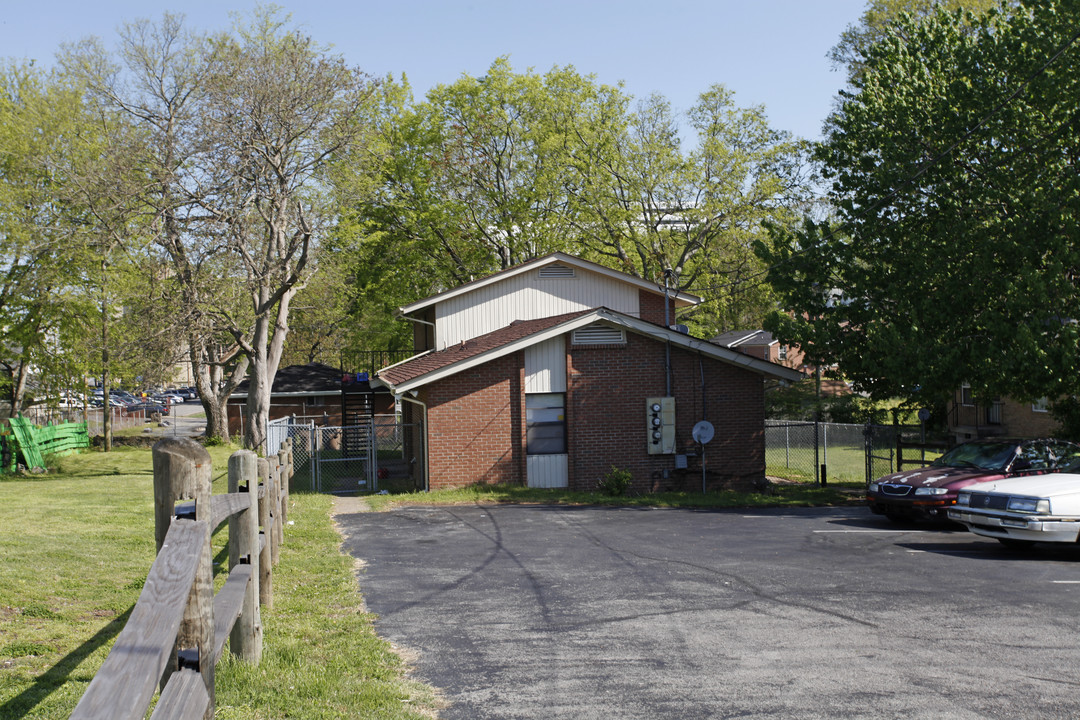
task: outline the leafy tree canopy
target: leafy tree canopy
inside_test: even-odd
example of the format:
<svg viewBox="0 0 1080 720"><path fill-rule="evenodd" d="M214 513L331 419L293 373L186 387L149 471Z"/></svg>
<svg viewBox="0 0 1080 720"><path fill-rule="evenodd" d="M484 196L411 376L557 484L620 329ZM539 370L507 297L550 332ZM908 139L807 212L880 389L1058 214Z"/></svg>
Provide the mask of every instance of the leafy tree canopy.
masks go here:
<svg viewBox="0 0 1080 720"><path fill-rule="evenodd" d="M967 10L975 14L985 12L998 5L998 0L870 0L859 22L848 26L828 54L835 67L846 69L849 80L854 80L861 72L870 48L890 30L897 31L897 24L905 13L917 18L926 17L941 8L948 11Z"/></svg>
<svg viewBox="0 0 1080 720"><path fill-rule="evenodd" d="M377 168L375 184L358 187L344 170L338 184L350 204L335 240L356 259L356 316L387 338L387 324L377 321L394 307L559 249L659 283L666 269L673 271L674 287L710 298L686 320L702 335L757 325L773 301L766 287L738 282L763 270L750 248L766 221L791 225L812 199L806 143L770 127L762 107L739 108L732 93L719 84L705 91L685 116L699 143L690 153L682 149L678 116L661 95L634 102L621 88L604 85L570 67L556 67L545 73L516 73L502 57L481 78L466 77L431 90L423 102L414 102L406 85L383 83L378 145L366 147L367 158L344 158L344 168Z"/></svg>
<svg viewBox="0 0 1080 720"><path fill-rule="evenodd" d="M937 10L923 19L904 18L868 50L864 71L842 97L831 132L818 151L837 216L828 223L807 222L799 232L776 231L770 246L758 250L771 268L769 277L792 315L775 314L766 325L784 341L798 343L819 361L836 362L848 378L877 397L919 398L923 402L948 396L966 380L980 397L1054 398L1080 391L1080 375L1076 372L1080 313L1080 172L1080 128L1076 103L1080 86L1080 5L1041 1L979 16Z"/></svg>

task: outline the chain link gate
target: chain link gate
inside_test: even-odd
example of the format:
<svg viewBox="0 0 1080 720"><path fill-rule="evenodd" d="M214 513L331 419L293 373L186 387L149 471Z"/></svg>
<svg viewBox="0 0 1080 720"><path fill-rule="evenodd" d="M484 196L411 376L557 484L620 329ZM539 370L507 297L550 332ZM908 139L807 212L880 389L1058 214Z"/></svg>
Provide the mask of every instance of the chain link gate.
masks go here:
<svg viewBox="0 0 1080 720"><path fill-rule="evenodd" d="M374 424L370 421L364 424L344 426L324 426L316 428L316 442L317 458L315 463L316 475L315 489L319 492L342 493L377 490L377 456L374 439Z"/></svg>
<svg viewBox="0 0 1080 720"><path fill-rule="evenodd" d="M300 423L294 416L269 422L267 428L267 448L269 453L277 452L286 437L293 440L294 474L291 485L294 490L333 493L374 492L385 490L392 492L408 492L425 489L425 458L423 425L418 423L403 423L396 415L377 415L365 423L345 426L317 426L314 419Z"/></svg>
<svg viewBox="0 0 1080 720"><path fill-rule="evenodd" d="M866 424L864 431L865 439L866 481L867 485L879 478L895 471L896 431L893 427L889 426Z"/></svg>

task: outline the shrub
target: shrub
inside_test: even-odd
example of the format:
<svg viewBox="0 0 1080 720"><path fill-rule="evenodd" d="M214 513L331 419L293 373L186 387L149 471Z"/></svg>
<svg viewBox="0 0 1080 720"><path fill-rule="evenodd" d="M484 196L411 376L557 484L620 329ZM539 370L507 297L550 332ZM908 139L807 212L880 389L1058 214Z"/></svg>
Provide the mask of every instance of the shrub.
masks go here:
<svg viewBox="0 0 1080 720"><path fill-rule="evenodd" d="M598 489L609 496L623 496L629 488L633 480L632 473L628 470L622 469L612 466L610 471L598 482Z"/></svg>

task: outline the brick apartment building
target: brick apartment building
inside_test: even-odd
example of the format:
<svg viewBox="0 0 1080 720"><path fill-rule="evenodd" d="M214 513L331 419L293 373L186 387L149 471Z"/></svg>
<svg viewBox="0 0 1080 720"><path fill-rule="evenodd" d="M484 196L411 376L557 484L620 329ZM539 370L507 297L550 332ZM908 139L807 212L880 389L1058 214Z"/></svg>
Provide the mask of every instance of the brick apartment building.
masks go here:
<svg viewBox="0 0 1080 720"><path fill-rule="evenodd" d="M422 422L428 487L458 487L476 483L504 483L589 490L614 466L632 472L637 490L699 489L704 479L710 488L747 488L764 476L764 382L766 378L794 381L802 376L796 370L730 350L665 326L665 291L653 283L557 252L401 308L403 318L414 321L415 357L379 371L371 384L387 387L401 399L407 422ZM691 294L668 291L668 321L673 323L675 310L701 302ZM711 424L714 438L702 447L692 433L703 420Z"/></svg>

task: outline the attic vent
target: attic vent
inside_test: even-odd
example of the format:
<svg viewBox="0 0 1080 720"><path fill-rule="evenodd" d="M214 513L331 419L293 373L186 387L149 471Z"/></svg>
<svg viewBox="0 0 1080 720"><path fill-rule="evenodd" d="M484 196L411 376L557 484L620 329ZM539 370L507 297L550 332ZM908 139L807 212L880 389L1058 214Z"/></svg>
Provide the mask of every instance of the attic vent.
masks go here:
<svg viewBox="0 0 1080 720"><path fill-rule="evenodd" d="M557 263L545 266L539 269L539 278L571 278L575 277L575 272L573 267L562 265Z"/></svg>
<svg viewBox="0 0 1080 720"><path fill-rule="evenodd" d="M572 344L579 345L602 345L625 344L625 335L622 329L600 324L594 324L572 331Z"/></svg>

